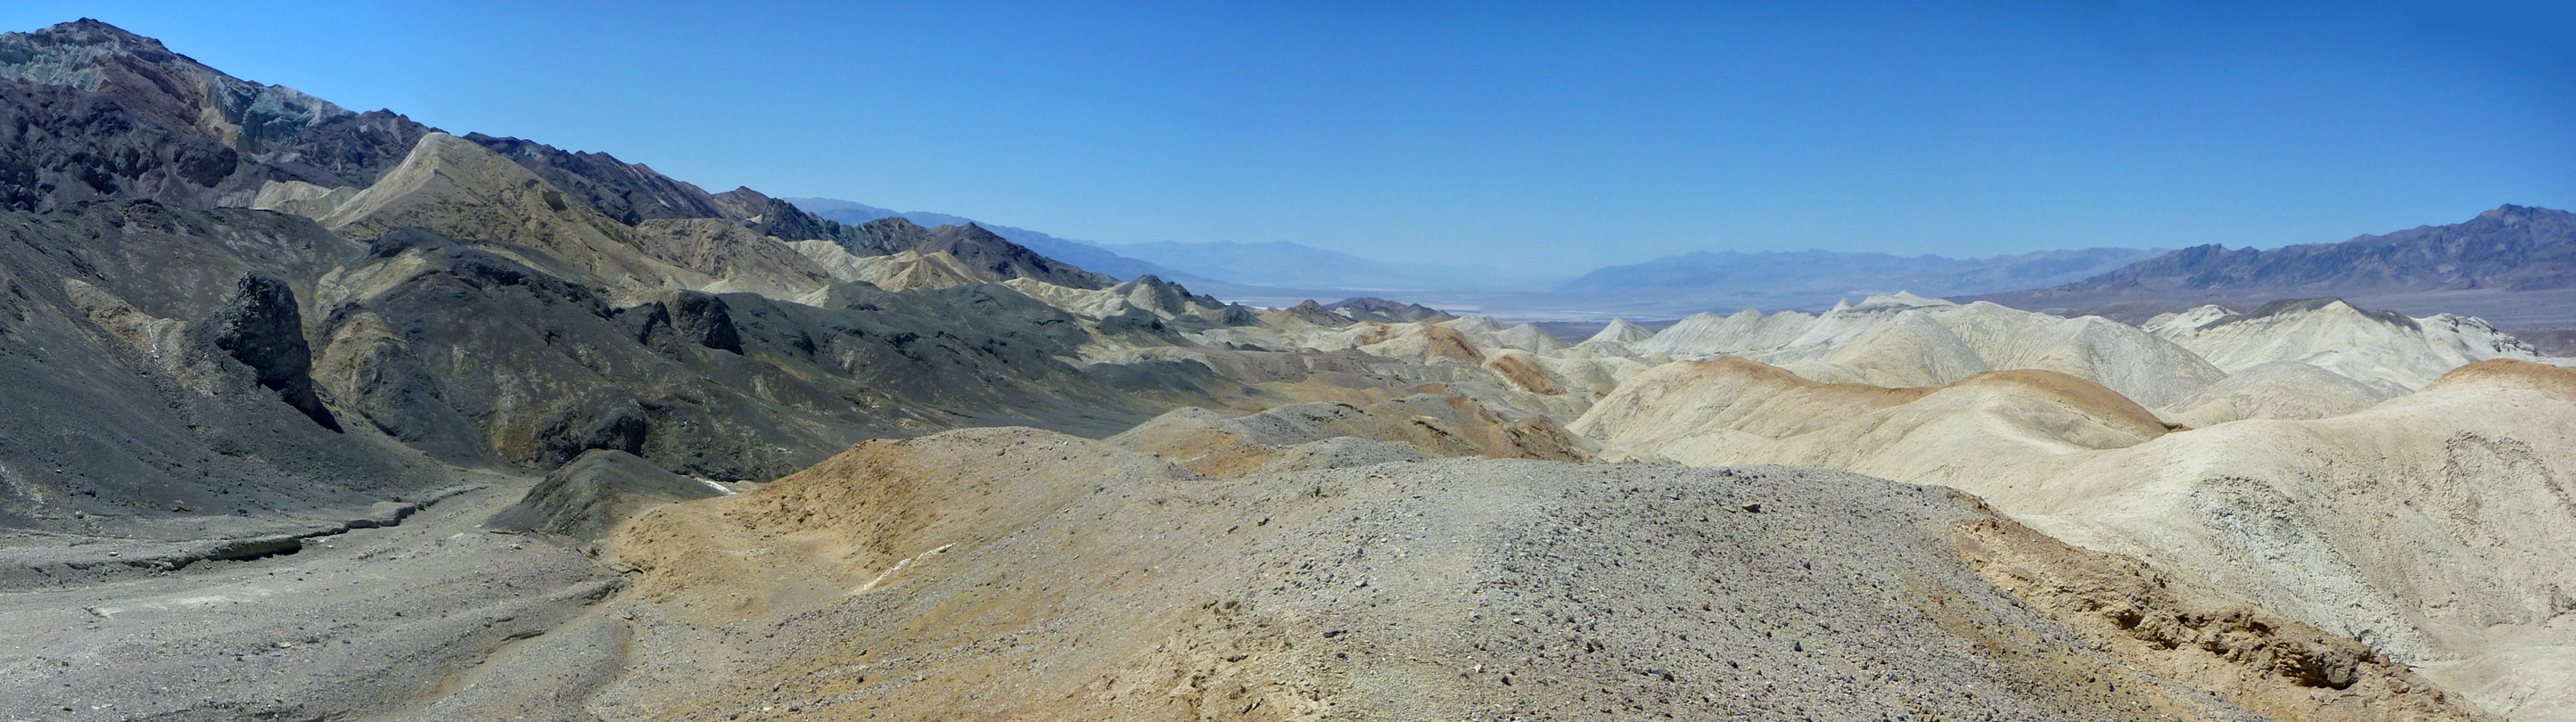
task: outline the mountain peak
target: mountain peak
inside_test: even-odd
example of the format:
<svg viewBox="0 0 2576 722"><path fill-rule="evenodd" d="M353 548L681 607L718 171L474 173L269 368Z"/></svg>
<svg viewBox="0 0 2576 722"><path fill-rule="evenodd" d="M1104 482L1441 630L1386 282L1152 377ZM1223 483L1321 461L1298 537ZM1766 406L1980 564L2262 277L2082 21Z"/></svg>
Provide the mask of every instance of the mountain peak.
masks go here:
<svg viewBox="0 0 2576 722"><path fill-rule="evenodd" d="M325 152L309 160L283 148L320 124L351 119L358 114L296 90L236 78L169 49L160 42L93 19L83 19L28 33L0 33L0 77L42 85L65 86L107 97L126 110L163 125L203 135L265 161L294 161L323 166L335 178L319 178L333 185L370 183L380 165L391 162L392 147L359 159ZM406 141L424 129L414 126L389 129ZM358 125L344 124L338 133L358 134ZM346 139L334 136L329 143L348 143Z"/></svg>
<svg viewBox="0 0 2576 722"><path fill-rule="evenodd" d="M899 216L891 216L875 220L860 225L864 228L880 228L895 232L914 233L929 230L906 218Z"/></svg>
<svg viewBox="0 0 2576 722"><path fill-rule="evenodd" d="M1614 343L1623 344L1639 342L1652 337L1655 333L1622 318L1613 318L1606 326L1583 343L1590 344Z"/></svg>
<svg viewBox="0 0 2576 722"><path fill-rule="evenodd" d="M109 23L92 18L85 17L37 30L29 34L56 44L100 45L134 45L167 52L167 48L159 40L137 34Z"/></svg>
<svg viewBox="0 0 2576 722"><path fill-rule="evenodd" d="M2480 213L2477 218L2501 221L2507 223L2515 223L2525 221L2538 216L2557 215L2569 215L2569 212L2539 207L2504 204L2496 208Z"/></svg>

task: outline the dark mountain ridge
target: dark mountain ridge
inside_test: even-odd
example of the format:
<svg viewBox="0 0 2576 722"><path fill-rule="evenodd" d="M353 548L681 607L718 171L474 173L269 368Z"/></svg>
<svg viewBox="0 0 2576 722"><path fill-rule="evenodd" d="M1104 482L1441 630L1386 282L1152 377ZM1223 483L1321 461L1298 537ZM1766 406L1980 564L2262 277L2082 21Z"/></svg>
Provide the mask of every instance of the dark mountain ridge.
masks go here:
<svg viewBox="0 0 2576 722"><path fill-rule="evenodd" d="M743 220L755 231L785 240L828 240L858 256L874 256L916 251L923 253L947 252L974 266L1008 278L1029 278L1072 288L1097 289L1116 284L1117 279L1048 257L972 223L925 228L902 217L882 217L854 224L843 223L804 210L786 200L765 196L745 187L717 195L718 202L735 209L760 209Z"/></svg>
<svg viewBox="0 0 2576 722"><path fill-rule="evenodd" d="M655 219L724 218L729 216L712 195L692 184L670 178L640 164L628 164L606 153L566 151L532 141L472 133L460 137L482 145L526 167L553 185L616 220L631 225Z"/></svg>
<svg viewBox="0 0 2576 722"><path fill-rule="evenodd" d="M2416 288L2530 290L2576 287L2576 213L2508 204L2456 224L2418 227L2382 235L2364 235L2339 243L2302 244L2267 250L2206 245L2183 249L2040 293L2073 293L2091 291L2194 289L2340 289Z"/></svg>
<svg viewBox="0 0 2576 722"><path fill-rule="evenodd" d="M2417 227L2381 235L2363 235L2338 243L2305 244L2263 249L2204 245L2182 249L2081 280L2048 287L1983 295L1974 298L2051 312L2094 313L2128 319L2210 303L2246 309L2284 298L2336 297L2417 315L2446 312L2480 316L2509 329L2543 329L2576 326L2576 213L2509 203L2456 224Z"/></svg>
<svg viewBox="0 0 2576 722"><path fill-rule="evenodd" d="M287 87L266 85L234 78L170 50L156 40L139 36L99 21L87 18L31 32L0 34L0 78L75 88L109 98L137 117L203 136L299 179L325 186L366 185L397 162L427 128L386 110L360 114Z"/></svg>
<svg viewBox="0 0 2576 722"><path fill-rule="evenodd" d="M79 201L145 197L192 206L243 205L268 181L302 181L325 187L364 187L398 164L425 135L441 131L385 110L360 114L289 88L238 79L170 50L161 43L95 20L85 19L32 32L0 34L0 76L23 84L0 87L9 102L0 117L14 142L0 152L0 172L9 179L6 207L39 210ZM581 203L629 226L656 219L723 218L787 240L853 240L831 221L744 188L731 200L605 153L567 151L524 139L472 133L461 136L514 161ZM957 228L918 239L1000 273L1084 288L1106 287L1109 280L1016 244L989 231Z"/></svg>
<svg viewBox="0 0 2576 722"><path fill-rule="evenodd" d="M1042 255L1120 280L1135 280L1148 275L1188 284L1205 285L1223 282L1118 254L1097 243L1067 239L1028 229L988 223L950 214L918 211L901 212L849 201L811 197L783 199L822 218L848 225L858 225L889 218L900 218L926 227L975 225Z"/></svg>
<svg viewBox="0 0 2576 722"><path fill-rule="evenodd" d="M977 425L1030 425L1105 436L1165 408L1117 387L1137 374L1116 364L1068 365L1090 333L1076 317L999 284L891 292L862 283L829 283L807 304L758 295L637 286L549 248L407 227L327 229L308 216L243 208L271 182L303 181L345 196L378 182L442 133L387 111L359 114L285 88L235 79L105 23L82 21L0 39L0 303L0 400L23 412L0 439L0 528L193 540L333 527L388 499L419 495L454 477L443 469L545 470L601 448L634 455L675 473L716 478L767 478L805 467L860 440ZM744 188L719 195L603 153L570 152L523 139L475 134L463 138L535 174L524 194L620 228L586 243L641 243L641 223L712 218L759 233L705 236L727 244L826 239L856 253L946 252L998 276L1101 289L1109 279L1037 253L973 224L927 228L899 219L845 226ZM662 259L668 252L640 247L594 251L629 259ZM476 228L516 228L506 217Z"/></svg>

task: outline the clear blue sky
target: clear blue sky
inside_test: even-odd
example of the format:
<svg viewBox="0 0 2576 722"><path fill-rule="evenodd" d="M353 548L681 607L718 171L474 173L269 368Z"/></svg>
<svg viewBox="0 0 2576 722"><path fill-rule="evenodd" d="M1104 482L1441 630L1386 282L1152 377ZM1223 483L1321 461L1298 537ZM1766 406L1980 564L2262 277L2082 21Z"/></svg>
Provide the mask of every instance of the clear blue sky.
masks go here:
<svg viewBox="0 0 2576 722"><path fill-rule="evenodd" d="M23 30L89 15L136 31L239 77L295 87L361 110L386 106L443 129L527 137L570 149L606 151L710 188L835 197L906 210L935 210L1105 242L1287 239L1395 261L1455 255L1522 268L1582 268L1693 250L1832 249L1977 255L2080 246L2281 245L2458 221L2503 202L2576 207L2576 13L2537 6L2317 6L2101 2L1992 7L1798 3L1799 9L1707 9L1700 4L1304 3L1043 4L59 2L19 0L0 10L0 27Z"/></svg>

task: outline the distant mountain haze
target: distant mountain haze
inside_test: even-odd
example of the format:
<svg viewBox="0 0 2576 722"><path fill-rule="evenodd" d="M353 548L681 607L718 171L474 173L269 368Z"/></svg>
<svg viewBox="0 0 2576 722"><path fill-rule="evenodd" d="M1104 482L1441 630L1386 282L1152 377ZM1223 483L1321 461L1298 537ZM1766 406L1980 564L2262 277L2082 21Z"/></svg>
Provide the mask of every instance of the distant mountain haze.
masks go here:
<svg viewBox="0 0 2576 722"><path fill-rule="evenodd" d="M1373 290L1493 289L1497 276L1495 270L1465 265L1399 263L1377 260L1288 241L1248 242L1162 242L1111 245L1122 254L1243 284L1272 287Z"/></svg>
<svg viewBox="0 0 2576 722"><path fill-rule="evenodd" d="M2270 250L2205 245L2184 249L2052 290L2056 293L2102 292L2131 293L2194 289L2304 288L2326 290L2365 288L2443 288L2521 291L2576 287L2576 213L2506 204L2461 223L2413 228L2384 235L2364 235L2341 243L2292 245Z"/></svg>
<svg viewBox="0 0 2576 722"><path fill-rule="evenodd" d="M1733 251L1669 256L1642 263L1601 268L1555 288L1557 292L1642 297L1677 294L1685 297L1712 293L1833 296L1838 298L1905 291L1934 296L1968 294L2039 283L2087 278L2159 254L2161 250L2095 248L1964 259L1927 255L1907 257L1881 253L1849 253L1819 251L1743 253Z"/></svg>
<svg viewBox="0 0 2576 722"><path fill-rule="evenodd" d="M805 197L784 199L821 217L852 224L897 216L924 225L959 225L974 223L1043 254L1125 280L1148 274L1186 283L1268 289L1349 290L1353 291L1506 290L1525 279L1504 276L1496 269L1467 265L1398 263L1374 259L1288 241L1250 242L1179 242L1116 243L1062 238L1034 230L988 223L949 213L893 210L845 200Z"/></svg>
<svg viewBox="0 0 2576 722"><path fill-rule="evenodd" d="M2510 329L2564 328L2576 324L2576 214L2559 210L2507 204L2458 223L2361 236L2341 242L2292 245L2267 250L2206 245L2178 250L2075 282L1979 297L2024 308L2092 312L2133 319L2212 302L2248 308L2282 298L2338 297L2409 313L2447 312L2479 315Z"/></svg>
<svg viewBox="0 0 2576 722"><path fill-rule="evenodd" d="M1207 285L1221 280L1121 255L1093 242L1064 239L1041 232L1004 225L986 223L951 214L928 212L901 212L849 201L823 198L801 197L783 199L820 217L846 224L860 224L887 218L901 218L924 226L976 225L1046 256L1122 280L1133 280L1149 275L1190 285Z"/></svg>

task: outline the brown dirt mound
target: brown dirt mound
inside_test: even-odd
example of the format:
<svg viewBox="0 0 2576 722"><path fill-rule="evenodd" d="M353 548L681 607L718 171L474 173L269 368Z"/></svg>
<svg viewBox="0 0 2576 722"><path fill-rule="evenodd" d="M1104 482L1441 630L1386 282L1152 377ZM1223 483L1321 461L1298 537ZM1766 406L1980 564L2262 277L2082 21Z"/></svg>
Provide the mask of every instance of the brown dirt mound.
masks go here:
<svg viewBox="0 0 2576 722"><path fill-rule="evenodd" d="M2495 384L2537 390L2576 402L2576 369L2513 359L2493 359L2469 364L2450 371L2424 390L2479 384Z"/></svg>
<svg viewBox="0 0 2576 722"><path fill-rule="evenodd" d="M1985 372L1936 389L1954 389L1993 386L2005 386L2043 395L2115 427L2152 437L2172 429L2151 411L2120 393L2086 379L2055 371L2019 369Z"/></svg>
<svg viewBox="0 0 2576 722"><path fill-rule="evenodd" d="M1485 356L1471 340L1457 330L1445 326L1432 325L1422 328L1421 335L1425 337L1425 359L1448 358L1475 365L1482 365L1486 360Z"/></svg>
<svg viewBox="0 0 2576 722"><path fill-rule="evenodd" d="M1521 353L1506 353L1495 356L1483 366L1494 371L1515 386L1525 391L1548 395L1561 395L1567 392L1560 387L1526 355Z"/></svg>

